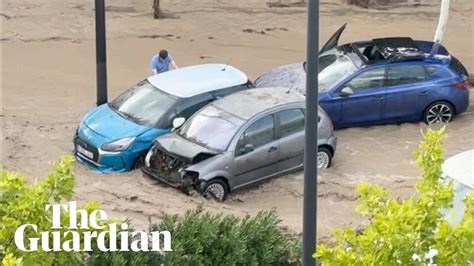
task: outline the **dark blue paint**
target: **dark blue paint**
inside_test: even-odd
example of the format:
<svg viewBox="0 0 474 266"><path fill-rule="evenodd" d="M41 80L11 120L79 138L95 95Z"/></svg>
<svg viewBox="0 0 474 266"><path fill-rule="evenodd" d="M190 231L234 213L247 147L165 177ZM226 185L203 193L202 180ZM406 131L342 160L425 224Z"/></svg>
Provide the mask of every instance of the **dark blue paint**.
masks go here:
<svg viewBox="0 0 474 266"><path fill-rule="evenodd" d="M422 120L423 114L426 108L432 103L438 101L444 101L452 104L457 114L464 112L467 108L469 104L469 91L465 89L459 89L453 85L468 78L463 75L459 74L449 68L449 60L443 59L423 59L425 60L409 61L394 63L384 62L362 66L357 72L335 85L326 93L322 93L319 97L320 104L331 118L335 127L338 128L379 124L407 122L414 122ZM365 71L380 67L404 66L402 65L412 65L435 66L437 67L436 71L429 75L425 80L410 84L367 89L360 93L345 97L340 95L339 91L350 81ZM428 41L423 48L427 49L430 47Z"/></svg>

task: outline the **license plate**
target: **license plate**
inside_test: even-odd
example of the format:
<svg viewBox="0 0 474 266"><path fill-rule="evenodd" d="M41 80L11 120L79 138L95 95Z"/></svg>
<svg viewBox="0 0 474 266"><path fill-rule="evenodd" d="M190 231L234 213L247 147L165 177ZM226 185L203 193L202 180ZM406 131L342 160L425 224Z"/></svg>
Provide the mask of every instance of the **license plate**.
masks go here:
<svg viewBox="0 0 474 266"><path fill-rule="evenodd" d="M77 152L78 152L90 159L93 159L93 153L83 148L82 146L78 145L76 147Z"/></svg>
<svg viewBox="0 0 474 266"><path fill-rule="evenodd" d="M152 151L150 150L147 154L145 160L145 166L149 168L150 166L150 160L152 155Z"/></svg>

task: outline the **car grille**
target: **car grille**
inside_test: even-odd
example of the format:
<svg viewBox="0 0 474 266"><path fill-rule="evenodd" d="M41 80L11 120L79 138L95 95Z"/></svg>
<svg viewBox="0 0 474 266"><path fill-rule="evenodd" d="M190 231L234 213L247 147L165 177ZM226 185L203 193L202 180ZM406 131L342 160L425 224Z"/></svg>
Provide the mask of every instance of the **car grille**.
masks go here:
<svg viewBox="0 0 474 266"><path fill-rule="evenodd" d="M77 139L76 137L75 144L79 146L92 153L93 157L92 159L84 154L80 154L95 162L98 162L99 156L98 148L92 145L78 137ZM76 152L78 152L77 150L76 148Z"/></svg>
<svg viewBox="0 0 474 266"><path fill-rule="evenodd" d="M179 159L175 158L156 148L152 148L152 155L150 158L150 163L149 168L160 178L172 183L181 183L181 178L179 172L180 169L185 166L185 162Z"/></svg>

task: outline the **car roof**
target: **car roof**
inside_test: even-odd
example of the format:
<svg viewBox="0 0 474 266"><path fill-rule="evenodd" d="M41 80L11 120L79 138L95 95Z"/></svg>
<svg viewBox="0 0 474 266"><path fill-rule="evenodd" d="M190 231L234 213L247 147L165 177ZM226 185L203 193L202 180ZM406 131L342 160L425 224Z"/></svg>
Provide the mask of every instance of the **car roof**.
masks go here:
<svg viewBox="0 0 474 266"><path fill-rule="evenodd" d="M200 64L184 67L151 76L147 79L152 85L167 93L183 98L187 98L204 93L239 85L244 84L248 82L248 78L245 73L232 66L223 64Z"/></svg>
<svg viewBox="0 0 474 266"><path fill-rule="evenodd" d="M453 179L471 188L474 188L474 150L470 150L457 154L445 160L442 166L442 170L444 174Z"/></svg>
<svg viewBox="0 0 474 266"><path fill-rule="evenodd" d="M257 88L241 91L227 96L212 103L213 105L234 115L246 120L266 110L278 106L298 102L304 102L305 97L299 93L291 91L287 88L279 87L268 87L266 88Z"/></svg>
<svg viewBox="0 0 474 266"><path fill-rule="evenodd" d="M386 64L409 61L428 62L432 64L442 64L446 63L446 59L450 59L449 53L445 47L440 44L438 52L432 56L429 56L435 42L419 40L414 40L409 37L386 37L384 38L377 38L370 40L360 41L344 44L338 47L346 52L351 52L356 54L367 64L373 65L378 64ZM363 55L361 49L371 46L375 46L374 47L380 55L382 57L377 60L371 60L366 57L366 55Z"/></svg>

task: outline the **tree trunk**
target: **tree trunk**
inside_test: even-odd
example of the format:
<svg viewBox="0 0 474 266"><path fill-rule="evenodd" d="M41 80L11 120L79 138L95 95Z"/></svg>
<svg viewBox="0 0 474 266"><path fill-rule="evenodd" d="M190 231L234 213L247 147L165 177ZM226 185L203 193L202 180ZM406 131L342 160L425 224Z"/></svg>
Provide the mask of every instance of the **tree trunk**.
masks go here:
<svg viewBox="0 0 474 266"><path fill-rule="evenodd" d="M154 19L159 19L161 18L160 9L160 0L153 0L153 5L154 15Z"/></svg>

